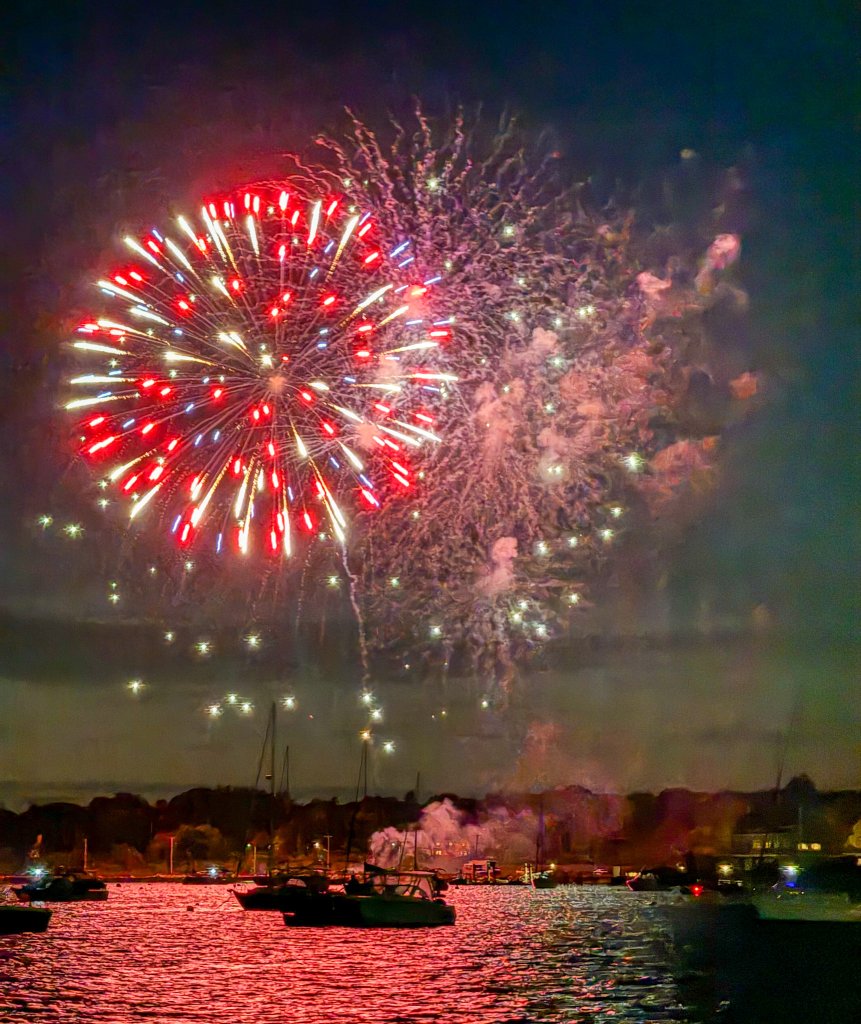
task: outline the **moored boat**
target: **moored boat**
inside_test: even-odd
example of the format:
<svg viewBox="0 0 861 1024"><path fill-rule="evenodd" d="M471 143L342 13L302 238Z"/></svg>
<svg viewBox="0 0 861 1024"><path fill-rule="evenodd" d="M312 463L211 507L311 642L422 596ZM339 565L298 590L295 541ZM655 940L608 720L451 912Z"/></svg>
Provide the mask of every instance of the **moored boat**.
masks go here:
<svg viewBox="0 0 861 1024"><path fill-rule="evenodd" d="M48 908L2 904L0 908L0 934L5 935L33 932L43 932L47 930L52 915L52 911Z"/></svg>
<svg viewBox="0 0 861 1024"><path fill-rule="evenodd" d="M192 872L184 876L182 880L182 884L189 885L203 885L224 884L232 880L225 868L212 867L207 870L202 872Z"/></svg>
<svg viewBox="0 0 861 1024"><path fill-rule="evenodd" d="M400 928L433 927L455 924L455 908L436 895L434 874L427 872L385 872L374 876L370 894L351 894L346 891L315 893L305 890L304 895L297 899L293 908L284 914L285 926L391 927Z"/></svg>
<svg viewBox="0 0 861 1024"><path fill-rule="evenodd" d="M760 920L769 921L778 921L854 923L861 924L861 903L853 902L847 893L810 892L803 890L780 889L754 895L751 900Z"/></svg>
<svg viewBox="0 0 861 1024"><path fill-rule="evenodd" d="M697 886L696 877L687 872L678 868L666 866L660 866L641 870L634 876L627 879L625 883L626 887L635 892L655 892L679 890L697 895L702 891L703 886ZM699 892L694 891L698 887Z"/></svg>
<svg viewBox="0 0 861 1024"><path fill-rule="evenodd" d="M524 868L523 877L523 884L530 886L535 889L555 889L558 883L554 875L552 870L541 870L538 866L527 863Z"/></svg>
<svg viewBox="0 0 861 1024"><path fill-rule="evenodd" d="M298 901L303 901L307 895L324 894L328 889L329 883L327 877L317 874L282 876L278 880L269 884L256 886L249 890L232 889L231 891L245 911L276 911L285 912L292 911Z"/></svg>
<svg viewBox="0 0 861 1024"><path fill-rule="evenodd" d="M17 887L13 887L13 891L20 902L65 902L88 901L104 901L108 899L108 891L104 881L94 876L76 871L70 871Z"/></svg>

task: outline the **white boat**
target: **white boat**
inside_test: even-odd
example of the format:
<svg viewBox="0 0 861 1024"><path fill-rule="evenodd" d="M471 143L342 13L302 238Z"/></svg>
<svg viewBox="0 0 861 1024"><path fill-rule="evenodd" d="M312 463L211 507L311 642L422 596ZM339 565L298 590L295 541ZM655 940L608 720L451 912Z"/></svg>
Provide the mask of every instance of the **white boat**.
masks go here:
<svg viewBox="0 0 861 1024"><path fill-rule="evenodd" d="M455 908L437 896L437 878L430 872L404 872L375 869L369 892L353 894L349 882L340 890L315 893L307 889L299 889L292 907L284 913L284 923L289 926L394 927L412 928L454 925L456 916Z"/></svg>
<svg viewBox="0 0 861 1024"><path fill-rule="evenodd" d="M782 888L753 896L752 902L761 920L795 921L804 922L853 922L861 924L861 903L853 902L846 893L826 893Z"/></svg>

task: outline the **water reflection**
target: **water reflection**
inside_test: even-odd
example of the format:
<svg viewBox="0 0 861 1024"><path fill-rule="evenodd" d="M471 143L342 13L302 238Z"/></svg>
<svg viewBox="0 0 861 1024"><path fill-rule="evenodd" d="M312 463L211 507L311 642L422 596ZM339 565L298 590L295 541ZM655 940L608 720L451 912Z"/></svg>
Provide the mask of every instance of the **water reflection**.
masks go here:
<svg viewBox="0 0 861 1024"><path fill-rule="evenodd" d="M462 889L451 894L459 915L455 928L389 932L336 929L286 929L278 913L243 913L224 887L184 887L176 885L111 885L108 904L57 905L48 934L0 939L0 1021L127 1024L146 1020L176 1024L237 1024L281 1021L299 1024L444 1021L456 1024L519 1024L531 1021L647 1022L696 1020L681 1005L670 973L662 933L644 912L645 902L629 892L570 887L547 891Z"/></svg>

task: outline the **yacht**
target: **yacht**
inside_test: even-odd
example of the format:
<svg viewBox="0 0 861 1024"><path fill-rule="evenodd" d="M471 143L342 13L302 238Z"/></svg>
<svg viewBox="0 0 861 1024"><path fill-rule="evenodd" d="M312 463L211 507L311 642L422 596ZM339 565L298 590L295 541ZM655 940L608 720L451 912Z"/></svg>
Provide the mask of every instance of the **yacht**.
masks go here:
<svg viewBox="0 0 861 1024"><path fill-rule="evenodd" d="M293 907L284 913L285 926L394 927L408 928L453 925L456 917L455 908L437 895L436 878L432 872L410 872L384 871L377 869L368 886L369 891L359 893L351 892L348 885L342 888L316 893L306 889L303 896L297 898Z"/></svg>

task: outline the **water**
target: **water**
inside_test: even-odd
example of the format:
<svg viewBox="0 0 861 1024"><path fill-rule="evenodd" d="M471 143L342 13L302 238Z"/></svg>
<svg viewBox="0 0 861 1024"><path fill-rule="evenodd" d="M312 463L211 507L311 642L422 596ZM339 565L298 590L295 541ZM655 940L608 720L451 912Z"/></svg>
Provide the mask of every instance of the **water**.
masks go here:
<svg viewBox="0 0 861 1024"><path fill-rule="evenodd" d="M169 1021L178 1024L238 1024L278 1020L298 1024L435 1021L482 1023L510 1021L644 1021L686 1020L653 930L641 916L634 894L569 887L549 891L467 889L451 892L459 917L455 928L387 932L338 929L286 929L278 913L243 913L225 888L166 885L112 885L107 904L57 904L48 934L0 939L0 1020L91 1022Z"/></svg>
<svg viewBox="0 0 861 1024"><path fill-rule="evenodd" d="M450 893L459 913L457 926L430 930L402 931L286 929L278 913L243 913L224 886L112 885L108 903L56 904L50 930L44 935L0 937L0 1022L129 1024L148 1021L175 1024L403 1024L435 1020L459 1024L525 1024L529 1022L685 1022L732 1019L721 1008L695 1006L676 952L654 911L654 897L624 890L568 887L542 891L527 889L461 889Z"/></svg>

